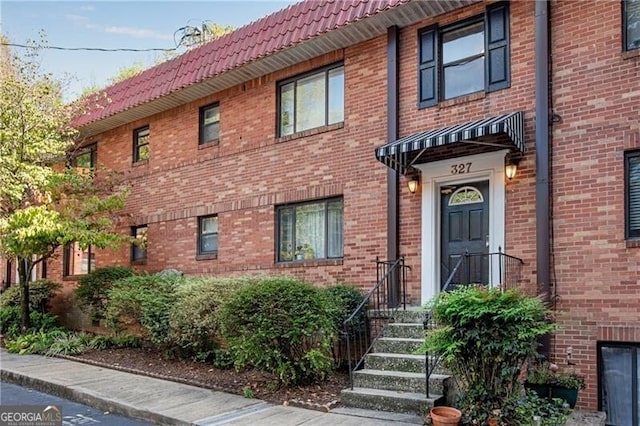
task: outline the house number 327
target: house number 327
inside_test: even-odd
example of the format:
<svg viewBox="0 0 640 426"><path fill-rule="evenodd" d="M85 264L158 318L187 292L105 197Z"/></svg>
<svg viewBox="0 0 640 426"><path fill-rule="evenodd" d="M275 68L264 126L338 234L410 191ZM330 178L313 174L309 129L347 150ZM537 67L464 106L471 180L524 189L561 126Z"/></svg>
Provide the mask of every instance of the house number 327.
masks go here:
<svg viewBox="0 0 640 426"><path fill-rule="evenodd" d="M469 162L465 163L460 163L451 165L451 168L450 173L453 175L469 173L471 169L472 163L473 162Z"/></svg>

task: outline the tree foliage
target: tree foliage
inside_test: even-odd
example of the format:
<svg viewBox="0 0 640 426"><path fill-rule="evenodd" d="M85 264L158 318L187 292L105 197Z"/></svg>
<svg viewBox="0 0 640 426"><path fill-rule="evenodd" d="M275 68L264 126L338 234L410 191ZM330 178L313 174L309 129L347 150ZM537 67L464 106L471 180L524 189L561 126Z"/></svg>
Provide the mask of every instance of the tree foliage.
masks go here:
<svg viewBox="0 0 640 426"><path fill-rule="evenodd" d="M17 261L22 293L22 328L26 330L29 326L29 279L34 266L50 258L58 248L75 241L84 249L90 245L99 248L113 247L125 239L113 231L115 215L123 206L126 192L110 174L104 171L95 173L68 167L66 162L83 143L71 120L82 113L78 103L65 103L62 98L61 84L49 74L41 72L38 66L38 48L32 48L24 57L14 56L3 61L0 76L0 254Z"/></svg>

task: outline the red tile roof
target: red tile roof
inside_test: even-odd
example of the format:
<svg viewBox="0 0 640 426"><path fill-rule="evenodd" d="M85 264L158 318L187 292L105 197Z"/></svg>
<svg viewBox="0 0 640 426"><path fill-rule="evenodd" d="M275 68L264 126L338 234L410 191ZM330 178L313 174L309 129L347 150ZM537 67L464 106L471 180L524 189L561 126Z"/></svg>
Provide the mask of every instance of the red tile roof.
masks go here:
<svg viewBox="0 0 640 426"><path fill-rule="evenodd" d="M75 127L82 127L175 92L202 81L291 47L318 36L409 1L410 0L305 0L249 24L197 48L192 49L180 56L144 71L135 76L106 88L99 96L97 105L89 108L88 112L74 121Z"/></svg>

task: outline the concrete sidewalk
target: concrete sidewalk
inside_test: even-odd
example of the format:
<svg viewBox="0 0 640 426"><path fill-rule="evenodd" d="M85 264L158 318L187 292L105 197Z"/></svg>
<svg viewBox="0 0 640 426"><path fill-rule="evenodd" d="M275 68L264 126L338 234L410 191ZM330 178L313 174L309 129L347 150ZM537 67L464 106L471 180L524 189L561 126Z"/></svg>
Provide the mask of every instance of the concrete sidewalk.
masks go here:
<svg viewBox="0 0 640 426"><path fill-rule="evenodd" d="M155 424L178 425L296 425L328 425L351 426L362 425L381 426L385 425L408 426L423 423L419 417L407 415L398 415L359 410L336 409L329 413L292 407L278 406L258 400L173 382L119 371L63 359L32 355L15 355L0 349L0 369L2 381L11 382L56 395L110 412L148 421Z"/></svg>

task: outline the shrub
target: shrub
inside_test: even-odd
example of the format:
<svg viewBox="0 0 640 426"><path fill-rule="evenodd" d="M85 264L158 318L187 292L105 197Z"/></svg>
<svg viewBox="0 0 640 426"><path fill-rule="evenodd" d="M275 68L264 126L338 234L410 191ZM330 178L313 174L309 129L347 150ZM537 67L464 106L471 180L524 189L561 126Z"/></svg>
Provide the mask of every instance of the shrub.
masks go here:
<svg viewBox="0 0 640 426"><path fill-rule="evenodd" d="M332 366L329 341L333 336L333 325L329 317L331 308L324 294L309 284L288 277L269 277L263 279L258 283L239 290L221 310L222 330L234 359L236 369L251 366L276 375L281 384L298 384L324 378Z"/></svg>
<svg viewBox="0 0 640 426"><path fill-rule="evenodd" d="M557 398L550 400L546 398L541 398L532 391L528 391L525 395L517 397L512 403L508 403L505 410L500 413L505 417L513 420L513 424L522 425L532 424L533 416L539 416L541 421L541 426L550 426L565 425L568 419L571 410L568 406L564 405L562 400Z"/></svg>
<svg viewBox="0 0 640 426"><path fill-rule="evenodd" d="M30 310L44 313L48 311L49 303L52 298L61 287L59 283L47 280L37 280L29 283L29 300ZM15 285L6 289L0 296L0 308L15 306L20 306L21 302L21 289L20 285Z"/></svg>
<svg viewBox="0 0 640 426"><path fill-rule="evenodd" d="M170 315L169 324L168 344L181 356L193 356L200 360L210 360L215 359L221 338L219 312L221 308L237 290L251 284L255 284L260 278L255 277L237 278L199 278L186 278L182 286L176 291L174 304Z"/></svg>
<svg viewBox="0 0 640 426"><path fill-rule="evenodd" d="M12 338L20 334L21 320L21 310L19 306L9 306L0 308L0 333L4 334L7 338ZM30 311L30 318L31 328L26 332L45 331L51 330L56 327L58 322L58 317L53 315L36 311Z"/></svg>
<svg viewBox="0 0 640 426"><path fill-rule="evenodd" d="M175 302L175 292L185 279L179 276L140 275L127 278L114 282L112 287L107 293L107 301L105 313L107 324L114 332L119 333L124 331L133 332L138 332L157 346L165 348L168 340L169 322L172 306Z"/></svg>
<svg viewBox="0 0 640 426"><path fill-rule="evenodd" d="M427 332L425 344L422 349L441 356L454 375L461 380L462 397L459 408L463 411L467 423L476 424L486 422L488 415L494 410L499 410L522 390L519 380L522 367L531 358L535 356L535 343L538 338L553 331L555 327L547 320L551 313L543 305L540 299L523 295L515 289L503 292L498 289L489 289L478 286L465 286L450 292L441 293L431 304L432 312L439 326Z"/></svg>
<svg viewBox="0 0 640 426"><path fill-rule="evenodd" d="M351 285L341 284L334 286L325 288L324 290L330 303L330 319L337 333L337 337L332 340L332 350L334 361L337 367L346 364L346 339L355 335L363 331L367 326L367 320L366 307L359 312L350 322L348 331L345 335L344 327L344 323L348 318L362 302L364 298L361 292L355 287Z"/></svg>
<svg viewBox="0 0 640 426"><path fill-rule="evenodd" d="M78 300L81 308L90 315L92 320L97 321L104 318L107 291L111 288L114 282L120 279L126 278L134 275L133 269L119 266L107 266L109 267L98 268L90 273L79 278L77 287L74 292L75 296Z"/></svg>

